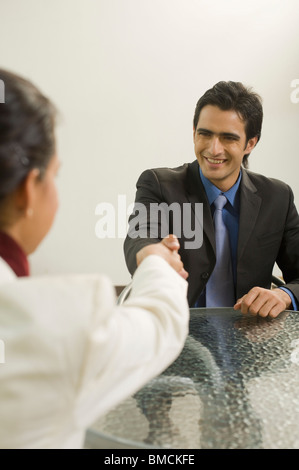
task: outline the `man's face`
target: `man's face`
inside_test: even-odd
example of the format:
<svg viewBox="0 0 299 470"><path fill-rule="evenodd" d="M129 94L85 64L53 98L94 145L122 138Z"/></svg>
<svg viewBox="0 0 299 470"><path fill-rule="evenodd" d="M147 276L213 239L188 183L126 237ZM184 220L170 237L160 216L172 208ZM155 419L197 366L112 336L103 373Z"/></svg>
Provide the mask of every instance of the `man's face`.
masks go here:
<svg viewBox="0 0 299 470"><path fill-rule="evenodd" d="M208 105L201 110L197 126L194 130L194 142L195 152L198 162L205 177L211 181L214 185L224 192L231 188L237 180L244 155L250 153L256 144L257 137L252 138L246 143L245 123L234 110L223 111L216 106Z"/></svg>

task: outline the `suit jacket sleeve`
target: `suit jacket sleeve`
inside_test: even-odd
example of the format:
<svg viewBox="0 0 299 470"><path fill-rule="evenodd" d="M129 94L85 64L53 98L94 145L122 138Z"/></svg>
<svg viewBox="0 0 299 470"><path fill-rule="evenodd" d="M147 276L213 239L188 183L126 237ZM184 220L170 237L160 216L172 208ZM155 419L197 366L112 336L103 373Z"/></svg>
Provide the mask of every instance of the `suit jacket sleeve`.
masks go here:
<svg viewBox="0 0 299 470"><path fill-rule="evenodd" d="M160 183L154 171L155 170L147 170L142 173L137 182L136 186L137 188L135 200L135 204L133 212L129 218L129 228L127 236L124 243L124 250L125 260L129 271L132 275L137 268L136 259L136 255L138 251L148 244L157 243L165 236L169 235L169 232L161 233L161 225L158 221L157 225L150 220L151 211L154 208L163 201L162 190Z"/></svg>
<svg viewBox="0 0 299 470"><path fill-rule="evenodd" d="M286 284L284 287L288 288L293 294L298 304L299 300L299 218L297 210L295 206L293 193L290 187L288 185L289 195L289 209L286 218L284 234L277 258L277 264L281 270Z"/></svg>
<svg viewBox="0 0 299 470"><path fill-rule="evenodd" d="M91 334L88 347L88 359L83 371L78 412L83 425L89 424L96 415L101 415L109 409L139 389L147 382L160 373L178 356L182 349L188 332L189 309L187 299L187 284L160 256L152 255L144 260L134 274L132 291L129 297L122 306L114 307L112 303L106 305L104 311L105 330L103 332L103 311L99 312L95 309L90 330ZM96 293L100 302L105 293L105 285Z"/></svg>

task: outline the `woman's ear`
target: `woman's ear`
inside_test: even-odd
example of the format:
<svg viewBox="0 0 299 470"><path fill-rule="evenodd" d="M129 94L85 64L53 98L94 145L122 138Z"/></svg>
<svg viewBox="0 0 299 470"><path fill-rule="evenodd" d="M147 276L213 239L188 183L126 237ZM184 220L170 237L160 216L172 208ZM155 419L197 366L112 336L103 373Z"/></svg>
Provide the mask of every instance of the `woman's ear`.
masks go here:
<svg viewBox="0 0 299 470"><path fill-rule="evenodd" d="M39 182L40 169L35 168L30 170L22 184L18 188L16 192L16 198L15 200L18 210L22 211L25 215L30 216L33 211L33 207L38 196L38 192L37 191L38 187L37 183Z"/></svg>

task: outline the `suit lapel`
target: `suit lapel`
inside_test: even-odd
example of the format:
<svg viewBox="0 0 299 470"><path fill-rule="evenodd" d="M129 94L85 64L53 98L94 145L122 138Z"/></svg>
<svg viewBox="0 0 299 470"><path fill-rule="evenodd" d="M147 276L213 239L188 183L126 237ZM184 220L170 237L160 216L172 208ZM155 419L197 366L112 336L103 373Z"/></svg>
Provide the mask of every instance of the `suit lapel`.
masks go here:
<svg viewBox="0 0 299 470"><path fill-rule="evenodd" d="M199 166L197 160L196 160L190 164L188 168L187 179L187 197L192 206L194 212L194 203L203 203L203 230L207 236L215 253L216 253L215 237L213 221L209 202L207 198L206 193L199 174Z"/></svg>
<svg viewBox="0 0 299 470"><path fill-rule="evenodd" d="M262 200L261 197L256 194L257 190L256 188L250 179L246 171L242 169L242 178L240 188L240 210L238 246L237 256L238 262L242 256L242 255L250 237L255 227L256 222L259 212Z"/></svg>

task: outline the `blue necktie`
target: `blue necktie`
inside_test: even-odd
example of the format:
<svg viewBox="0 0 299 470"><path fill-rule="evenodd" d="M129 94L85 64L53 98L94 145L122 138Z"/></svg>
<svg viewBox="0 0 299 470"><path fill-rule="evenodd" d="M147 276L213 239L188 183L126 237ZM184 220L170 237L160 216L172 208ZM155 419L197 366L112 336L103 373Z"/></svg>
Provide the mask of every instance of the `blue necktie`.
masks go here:
<svg viewBox="0 0 299 470"><path fill-rule="evenodd" d="M206 286L206 307L230 307L234 305L235 301L233 276L232 269L229 236L228 231L224 223L222 215L222 210L227 202L226 197L221 193L214 202L215 209L213 221L214 220L216 247L216 264Z"/></svg>

